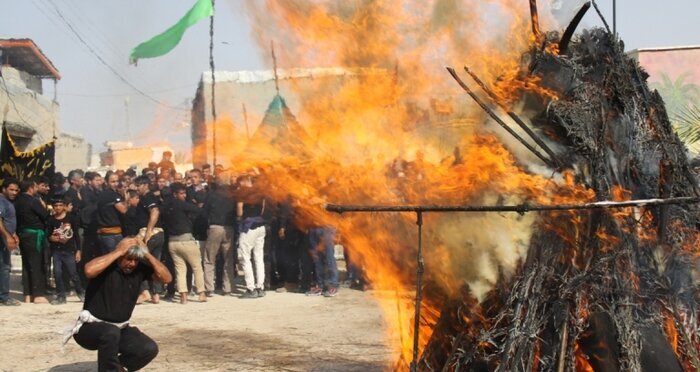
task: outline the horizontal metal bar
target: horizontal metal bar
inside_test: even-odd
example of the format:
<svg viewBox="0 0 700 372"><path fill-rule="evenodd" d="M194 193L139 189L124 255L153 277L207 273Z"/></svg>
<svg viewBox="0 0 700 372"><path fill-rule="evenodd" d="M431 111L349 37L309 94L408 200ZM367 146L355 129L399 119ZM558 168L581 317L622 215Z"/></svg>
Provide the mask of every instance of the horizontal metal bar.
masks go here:
<svg viewBox="0 0 700 372"><path fill-rule="evenodd" d="M678 198L655 199L643 199L615 202L617 201L603 201L580 204L547 205L529 204L494 206L480 206L466 205L462 206L440 205L347 205L327 204L325 209L329 211L338 213L353 212L512 212L523 213L539 211L568 210L601 209L635 207L665 205L691 204L700 203L700 197L676 197Z"/></svg>

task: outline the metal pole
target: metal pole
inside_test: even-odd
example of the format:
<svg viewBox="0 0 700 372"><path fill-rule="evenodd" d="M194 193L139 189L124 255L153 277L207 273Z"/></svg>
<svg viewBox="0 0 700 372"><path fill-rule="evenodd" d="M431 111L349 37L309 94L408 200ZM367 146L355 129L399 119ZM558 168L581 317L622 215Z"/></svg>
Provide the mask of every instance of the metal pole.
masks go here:
<svg viewBox="0 0 700 372"><path fill-rule="evenodd" d="M418 237L417 264L417 274L413 344L413 354L410 368L410 372L417 372L418 366L418 350L422 293L424 266L424 260L422 252L422 236L423 212L516 212L522 214L527 212L557 210L573 210L596 209L618 208L663 205L700 203L700 197L678 197L663 199L643 199L620 202L610 201L603 201L583 204L555 205L530 205L526 204L498 206L449 206L427 205L402 206L394 205L370 205L358 206L326 204L325 209L329 211L338 213L351 212L413 212L417 213Z"/></svg>
<svg viewBox="0 0 700 372"><path fill-rule="evenodd" d="M418 360L418 354L420 322L420 316L422 297L422 291L424 267L424 261L422 253L422 230L423 220L422 211L418 211L417 214L418 236L417 265L417 279L416 290L414 323L413 346L413 356L410 368L412 372L417 372Z"/></svg>
<svg viewBox="0 0 700 372"><path fill-rule="evenodd" d="M217 153L217 145L216 136L217 118L215 102L215 68L213 51L214 45L214 13L212 13L210 20L210 44L209 48L210 54L210 65L212 82L211 89L211 97L212 123L212 140L213 162L214 174L216 177ZM212 0L212 7L215 8L215 0Z"/></svg>
<svg viewBox="0 0 700 372"><path fill-rule="evenodd" d="M613 0L613 35L617 36L616 27L616 0Z"/></svg>
<svg viewBox="0 0 700 372"><path fill-rule="evenodd" d="M569 210L602 209L651 206L664 205L695 204L700 203L700 197L675 197L677 198L657 199L642 199L619 202L611 201L604 201L580 204L543 205L529 204L493 206L482 206L466 205L464 206L426 205L341 205L327 204L325 209L329 211L338 213L351 212L469 212L516 212L521 214L538 211Z"/></svg>
<svg viewBox="0 0 700 372"><path fill-rule="evenodd" d="M129 107L130 99L129 95L124 97L125 115L125 120L127 136L128 141L131 142L132 140L132 134L130 128L130 122Z"/></svg>

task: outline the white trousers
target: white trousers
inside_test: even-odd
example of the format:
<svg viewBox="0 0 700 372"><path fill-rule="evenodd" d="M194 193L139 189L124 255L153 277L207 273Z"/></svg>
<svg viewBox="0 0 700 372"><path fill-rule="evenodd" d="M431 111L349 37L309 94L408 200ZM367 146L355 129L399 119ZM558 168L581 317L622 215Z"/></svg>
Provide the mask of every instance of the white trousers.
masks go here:
<svg viewBox="0 0 700 372"><path fill-rule="evenodd" d="M241 251L242 264L244 273L246 288L251 291L255 289L264 289L265 271L263 254L264 256L265 226L260 226L254 229L251 229L244 233L241 233L239 237L239 248ZM251 253L255 268L255 273L251 262Z"/></svg>

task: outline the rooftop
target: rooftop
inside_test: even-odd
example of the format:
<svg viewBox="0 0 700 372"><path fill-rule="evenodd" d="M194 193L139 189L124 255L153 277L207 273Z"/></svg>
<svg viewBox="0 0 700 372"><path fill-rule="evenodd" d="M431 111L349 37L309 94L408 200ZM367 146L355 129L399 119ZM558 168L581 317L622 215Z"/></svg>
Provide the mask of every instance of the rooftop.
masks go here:
<svg viewBox="0 0 700 372"><path fill-rule="evenodd" d="M315 68L301 68L277 69L279 80L305 78L318 78L330 76L337 76L378 75L387 73L385 69L373 68L354 68L332 67L319 67ZM216 82L232 82L242 84L259 83L274 80L274 70L270 69L268 70L258 70L226 71L220 70L215 72ZM207 71L202 74L202 81L206 84L212 84L211 71Z"/></svg>
<svg viewBox="0 0 700 372"><path fill-rule="evenodd" d="M9 65L26 72L34 76L42 78L49 78L59 80L61 79L61 75L54 65L35 43L30 39L0 39L0 49L2 57L0 63Z"/></svg>

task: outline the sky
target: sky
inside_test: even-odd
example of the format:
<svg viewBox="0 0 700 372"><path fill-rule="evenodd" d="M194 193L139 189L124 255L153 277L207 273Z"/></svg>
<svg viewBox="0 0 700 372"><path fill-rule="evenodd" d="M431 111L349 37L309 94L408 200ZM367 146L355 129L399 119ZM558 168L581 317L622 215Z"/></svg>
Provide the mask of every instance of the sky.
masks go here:
<svg viewBox="0 0 700 372"><path fill-rule="evenodd" d="M0 0L0 38L32 38L63 75L56 88L56 96L60 106L60 131L83 136L99 152L107 140L132 140L136 145L172 143L180 147L188 143L191 102L203 71L209 70L209 20L202 21L189 29L178 46L170 53L160 58L140 60L138 66L128 65L128 55L133 47L168 28L187 12L195 0ZM700 3L696 0L676 0L665 2L654 0L617 0L617 29L628 50L638 48L689 45L700 45L700 25L695 19L700 10ZM246 12L245 2L258 0L216 0L214 57L217 70L245 70L270 68L266 51L258 47L252 34L251 19ZM598 0L599 5L612 27L612 0ZM601 25L594 12L590 10L583 23L584 27ZM46 95L53 97L53 84L46 80L44 87ZM567 4L581 0L559 0Z"/></svg>

